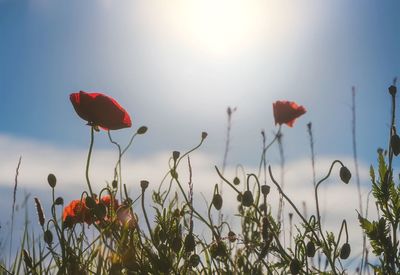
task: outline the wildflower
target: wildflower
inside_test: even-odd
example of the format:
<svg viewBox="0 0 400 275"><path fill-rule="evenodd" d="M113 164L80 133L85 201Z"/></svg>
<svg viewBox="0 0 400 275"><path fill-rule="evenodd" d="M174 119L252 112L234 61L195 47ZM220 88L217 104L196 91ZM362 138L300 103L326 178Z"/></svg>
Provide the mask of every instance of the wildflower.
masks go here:
<svg viewBox="0 0 400 275"><path fill-rule="evenodd" d="M112 98L100 93L88 93L81 91L78 93L73 93L70 95L70 99L77 114L84 120L88 121L88 125L95 126L99 126L105 130L115 130L123 128L131 127L131 119L129 115L125 109L121 107L119 103Z"/></svg>
<svg viewBox="0 0 400 275"><path fill-rule="evenodd" d="M119 207L119 203L117 199L113 198L113 204L112 201L112 196L110 195L104 195L106 196L102 196L100 200L107 208L113 208L115 210Z"/></svg>
<svg viewBox="0 0 400 275"><path fill-rule="evenodd" d="M63 221L66 222L67 220L71 222L66 226L71 226L77 223L81 223L85 222L90 225L93 221L93 219L88 208L87 207L85 203L85 201L77 200L73 200L64 208L63 215Z"/></svg>
<svg viewBox="0 0 400 275"><path fill-rule="evenodd" d="M302 106L297 105L295 102L285 101L276 101L273 105L273 111L274 115L275 123L280 125L285 124L289 126L290 127L292 127L295 120L297 118L306 113L306 109Z"/></svg>

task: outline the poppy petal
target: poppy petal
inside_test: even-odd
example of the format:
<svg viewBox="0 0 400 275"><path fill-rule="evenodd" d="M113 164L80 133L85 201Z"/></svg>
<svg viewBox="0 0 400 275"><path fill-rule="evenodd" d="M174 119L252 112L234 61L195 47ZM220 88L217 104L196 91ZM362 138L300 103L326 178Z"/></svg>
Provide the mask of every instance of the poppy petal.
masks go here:
<svg viewBox="0 0 400 275"><path fill-rule="evenodd" d="M290 127L292 127L296 119L305 113L306 113L306 109L302 106L297 105L295 102L285 101L276 101L273 105L273 112L275 121L275 125L278 124L280 125L285 124L289 126Z"/></svg>
<svg viewBox="0 0 400 275"><path fill-rule="evenodd" d="M82 91L78 93L71 93L70 98L71 102L77 114L83 119L87 121L89 125L95 126L99 126L106 130L115 130L130 127L132 126L131 119L127 111L114 99L108 96L101 93L89 93Z"/></svg>

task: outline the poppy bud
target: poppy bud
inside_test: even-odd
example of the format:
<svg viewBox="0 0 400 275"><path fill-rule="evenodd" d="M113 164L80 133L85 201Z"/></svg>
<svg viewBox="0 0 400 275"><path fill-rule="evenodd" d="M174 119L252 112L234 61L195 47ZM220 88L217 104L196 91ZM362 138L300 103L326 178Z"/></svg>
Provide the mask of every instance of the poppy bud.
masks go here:
<svg viewBox="0 0 400 275"><path fill-rule="evenodd" d="M237 177L236 176L233 180L234 185L239 185L240 183L240 179Z"/></svg>
<svg viewBox="0 0 400 275"><path fill-rule="evenodd" d="M184 243L185 251L188 252L194 251L196 245L194 236L191 233L187 235L184 241Z"/></svg>
<svg viewBox="0 0 400 275"><path fill-rule="evenodd" d="M314 257L316 251L314 243L311 241L309 241L306 246L306 255L309 257Z"/></svg>
<svg viewBox="0 0 400 275"><path fill-rule="evenodd" d="M228 240L231 242L235 242L237 240L236 235L233 231L229 231L228 234Z"/></svg>
<svg viewBox="0 0 400 275"><path fill-rule="evenodd" d="M400 137L396 134L395 134L391 136L391 142L390 140L391 147L395 156L399 155L400 151Z"/></svg>
<svg viewBox="0 0 400 275"><path fill-rule="evenodd" d="M172 240L171 247L174 252L177 253L179 252L182 246L182 240L180 236L176 237Z"/></svg>
<svg viewBox="0 0 400 275"><path fill-rule="evenodd" d="M203 141L208 135L207 132L202 132L201 137Z"/></svg>
<svg viewBox="0 0 400 275"><path fill-rule="evenodd" d="M340 253L340 258L344 260L348 258L350 254L351 250L350 244L349 243L345 243L341 248Z"/></svg>
<svg viewBox="0 0 400 275"><path fill-rule="evenodd" d="M347 167L343 166L342 166L340 170L340 177L343 182L347 184L348 184L350 179L351 179L351 173Z"/></svg>
<svg viewBox="0 0 400 275"><path fill-rule="evenodd" d="M64 204L64 201L62 197L57 197L55 201L54 202L55 205L60 205Z"/></svg>
<svg viewBox="0 0 400 275"><path fill-rule="evenodd" d="M137 130L137 134L141 135L146 133L148 129L146 126L142 126Z"/></svg>
<svg viewBox="0 0 400 275"><path fill-rule="evenodd" d="M142 189L142 191L146 189L148 187L149 183L148 181L144 180L143 179L140 183L140 185Z"/></svg>
<svg viewBox="0 0 400 275"><path fill-rule="evenodd" d="M225 257L227 253L225 243L218 241L218 242L211 245L210 250L210 254L213 258L220 257Z"/></svg>
<svg viewBox="0 0 400 275"><path fill-rule="evenodd" d="M248 191L245 191L242 198L242 202L243 206L247 206L248 207L252 205L254 201L253 196L251 192L252 191L246 190Z"/></svg>
<svg viewBox="0 0 400 275"><path fill-rule="evenodd" d="M105 204L101 202L99 204L98 203L94 209L94 212L99 219L103 219L106 215L107 210Z"/></svg>
<svg viewBox="0 0 400 275"><path fill-rule="evenodd" d="M162 255L161 256L157 261L156 265L159 270L163 273L169 273L170 269L171 269L171 265L170 261L166 256Z"/></svg>
<svg viewBox="0 0 400 275"><path fill-rule="evenodd" d="M87 198L86 196L85 202L86 206L90 209L94 209L96 207L96 203L94 199L92 197L88 196Z"/></svg>
<svg viewBox="0 0 400 275"><path fill-rule="evenodd" d="M50 173L47 178L47 180L50 186L53 188L56 186L56 178L54 174Z"/></svg>
<svg viewBox="0 0 400 275"><path fill-rule="evenodd" d="M290 270L292 274L299 274L301 268L301 264L299 260L297 259L293 259L290 264Z"/></svg>
<svg viewBox="0 0 400 275"><path fill-rule="evenodd" d="M51 245L53 241L53 236L51 231L50 230L46 230L44 233L44 241L49 245Z"/></svg>
<svg viewBox="0 0 400 275"><path fill-rule="evenodd" d="M390 94L393 96L395 96L397 91L397 87L393 85L391 85L388 89Z"/></svg>
<svg viewBox="0 0 400 275"><path fill-rule="evenodd" d="M118 181L117 180L113 180L112 182L112 186L115 190L118 186Z"/></svg>
<svg viewBox="0 0 400 275"><path fill-rule="evenodd" d="M178 151L173 151L173 155L172 153L173 157L174 161L175 161L179 158L180 154L180 152Z"/></svg>
<svg viewBox="0 0 400 275"><path fill-rule="evenodd" d="M192 267L196 267L200 262L200 258L197 254L193 254L189 259L190 266Z"/></svg>
<svg viewBox="0 0 400 275"><path fill-rule="evenodd" d="M240 202L242 201L242 197L243 197L241 193L238 193L237 197L237 201Z"/></svg>
<svg viewBox="0 0 400 275"><path fill-rule="evenodd" d="M270 190L270 186L265 184L266 185L262 185L261 188L262 194L266 196L267 195L269 194Z"/></svg>
<svg viewBox="0 0 400 275"><path fill-rule="evenodd" d="M222 196L220 194L216 193L217 194L214 194L213 198L212 203L217 210L220 210L222 206L223 202Z"/></svg>

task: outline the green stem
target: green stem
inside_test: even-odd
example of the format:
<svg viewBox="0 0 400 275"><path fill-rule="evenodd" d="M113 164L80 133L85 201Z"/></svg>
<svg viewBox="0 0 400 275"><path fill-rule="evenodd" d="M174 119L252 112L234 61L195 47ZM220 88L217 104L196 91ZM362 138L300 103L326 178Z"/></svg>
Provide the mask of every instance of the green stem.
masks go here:
<svg viewBox="0 0 400 275"><path fill-rule="evenodd" d="M278 131L275 135L275 136L271 142L266 146L263 149L259 166L258 177L260 177L262 165L264 161L265 163L265 158L267 150L271 147L281 133L281 125L279 125Z"/></svg>
<svg viewBox="0 0 400 275"><path fill-rule="evenodd" d="M89 166L92 152L94 140L94 126L91 126L91 136L90 143L87 160L86 167L86 179L90 194L93 199L94 197L94 195L91 186L89 176Z"/></svg>

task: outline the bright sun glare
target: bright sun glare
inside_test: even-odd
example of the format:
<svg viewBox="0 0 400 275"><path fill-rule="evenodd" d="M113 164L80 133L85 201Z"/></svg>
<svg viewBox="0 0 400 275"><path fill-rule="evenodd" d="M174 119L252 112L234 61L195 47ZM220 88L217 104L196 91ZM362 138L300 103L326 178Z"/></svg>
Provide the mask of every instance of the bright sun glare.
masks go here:
<svg viewBox="0 0 400 275"><path fill-rule="evenodd" d="M221 55L230 54L237 52L255 42L261 25L261 12L259 8L250 1L224 0L218 0L190 1L181 1L177 8L174 12L175 22L180 25L174 26L181 31L180 35L185 38L192 47L197 47L213 54Z"/></svg>

